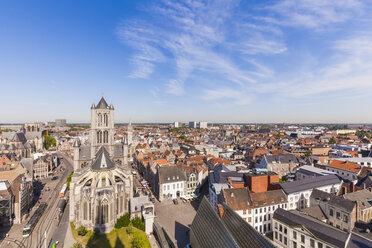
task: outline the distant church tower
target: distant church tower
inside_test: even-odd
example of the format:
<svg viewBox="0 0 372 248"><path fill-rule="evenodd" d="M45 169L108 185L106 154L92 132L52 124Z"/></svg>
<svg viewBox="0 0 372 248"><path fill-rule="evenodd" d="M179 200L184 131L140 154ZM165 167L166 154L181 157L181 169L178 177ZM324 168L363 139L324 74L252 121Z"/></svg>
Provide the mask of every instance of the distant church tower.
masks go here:
<svg viewBox="0 0 372 248"><path fill-rule="evenodd" d="M128 125L128 131L127 129L128 137L128 145L132 145L133 141L133 136L132 138L133 132L133 130L131 120Z"/></svg>

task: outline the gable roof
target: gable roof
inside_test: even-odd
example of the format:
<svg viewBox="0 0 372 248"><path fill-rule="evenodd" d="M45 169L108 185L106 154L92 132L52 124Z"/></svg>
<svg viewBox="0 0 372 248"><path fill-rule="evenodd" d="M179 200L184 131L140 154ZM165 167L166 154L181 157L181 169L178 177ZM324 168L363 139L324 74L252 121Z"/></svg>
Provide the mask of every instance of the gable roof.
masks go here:
<svg viewBox="0 0 372 248"><path fill-rule="evenodd" d="M320 187L328 185L336 184L341 182L341 179L336 175L324 175L326 176L321 176L313 178L309 178L301 180L299 180L291 182L284 183L280 183L280 185L284 191L288 194L301 191L308 190L313 188Z"/></svg>
<svg viewBox="0 0 372 248"><path fill-rule="evenodd" d="M186 174L182 166L161 166L163 167L159 167L158 175L159 177L159 184L176 182L182 181L186 181Z"/></svg>
<svg viewBox="0 0 372 248"><path fill-rule="evenodd" d="M353 211L355 204L353 201L346 199L343 198L327 192L316 189L313 189L313 190L310 197L313 199L321 201L326 202L330 205L344 210L349 213Z"/></svg>
<svg viewBox="0 0 372 248"><path fill-rule="evenodd" d="M105 148L106 147L102 146L97 153L95 158L92 164L92 170L110 170L116 167L114 163L111 159L109 154Z"/></svg>
<svg viewBox="0 0 372 248"><path fill-rule="evenodd" d="M275 247L251 226L246 222L233 210L225 204L223 205L224 211L222 218L220 218L208 201L204 196L197 212L197 213L190 227L190 238L191 244L201 248L208 247L218 247L235 248L242 247L246 248L261 247Z"/></svg>
<svg viewBox="0 0 372 248"><path fill-rule="evenodd" d="M342 231L328 224L323 223L323 222L307 216L295 210L289 211L285 210L279 207L274 213L273 218L289 226L294 227L302 227L306 228L309 232L319 239L323 240L325 242L333 245L337 247L344 247L345 243L349 237L348 233Z"/></svg>

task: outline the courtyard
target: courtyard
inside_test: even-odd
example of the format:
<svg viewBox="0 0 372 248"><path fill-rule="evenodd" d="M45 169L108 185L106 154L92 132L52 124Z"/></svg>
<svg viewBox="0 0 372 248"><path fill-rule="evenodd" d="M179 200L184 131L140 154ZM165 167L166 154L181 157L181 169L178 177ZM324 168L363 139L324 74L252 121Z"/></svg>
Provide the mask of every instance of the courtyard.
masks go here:
<svg viewBox="0 0 372 248"><path fill-rule="evenodd" d="M165 229L169 236L177 242L178 247L184 248L189 242L189 228L196 214L197 209L200 203L200 200L195 200L195 201L184 203L181 200L176 206L173 201L161 202L155 201L155 220Z"/></svg>

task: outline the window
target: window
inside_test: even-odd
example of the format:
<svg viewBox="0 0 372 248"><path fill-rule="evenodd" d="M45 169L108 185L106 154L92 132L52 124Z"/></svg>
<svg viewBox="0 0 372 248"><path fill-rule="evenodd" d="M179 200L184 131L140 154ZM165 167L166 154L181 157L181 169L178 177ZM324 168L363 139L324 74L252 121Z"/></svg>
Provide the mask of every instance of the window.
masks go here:
<svg viewBox="0 0 372 248"><path fill-rule="evenodd" d="M262 222L262 216L260 216L260 222Z"/></svg>
<svg viewBox="0 0 372 248"><path fill-rule="evenodd" d="M348 216L346 215L343 216L343 221L346 223L348 223Z"/></svg>
<svg viewBox="0 0 372 248"><path fill-rule="evenodd" d="M329 212L330 216L331 216L335 215L333 213L333 209L330 209Z"/></svg>
<svg viewBox="0 0 372 248"><path fill-rule="evenodd" d="M266 221L266 214L264 217L264 221Z"/></svg>
<svg viewBox="0 0 372 248"><path fill-rule="evenodd" d="M287 237L284 237L284 244L287 245Z"/></svg>
<svg viewBox="0 0 372 248"><path fill-rule="evenodd" d="M255 217L255 223L258 223L258 217Z"/></svg>
<svg viewBox="0 0 372 248"><path fill-rule="evenodd" d="M341 219L341 213L340 212L336 212L336 217L337 219Z"/></svg>
<svg viewBox="0 0 372 248"><path fill-rule="evenodd" d="M173 189L175 189L175 184L173 184Z"/></svg>
<svg viewBox="0 0 372 248"><path fill-rule="evenodd" d="M318 243L318 248L323 248L323 244L319 242Z"/></svg>
<svg viewBox="0 0 372 248"><path fill-rule="evenodd" d="M282 234L279 234L279 239L281 243L282 241Z"/></svg>
<svg viewBox="0 0 372 248"><path fill-rule="evenodd" d="M292 244L294 244L292 246L293 248L297 248L297 244L294 240Z"/></svg>
<svg viewBox="0 0 372 248"><path fill-rule="evenodd" d="M297 232L295 231L293 231L293 238L296 239L297 239Z"/></svg>
<svg viewBox="0 0 372 248"><path fill-rule="evenodd" d="M301 235L301 242L304 243L305 243L305 236L303 235Z"/></svg>
<svg viewBox="0 0 372 248"><path fill-rule="evenodd" d="M243 210L243 215L246 215L246 210Z"/></svg>
<svg viewBox="0 0 372 248"><path fill-rule="evenodd" d="M282 232L282 230L283 226L280 224L279 225L279 231Z"/></svg>
<svg viewBox="0 0 372 248"><path fill-rule="evenodd" d="M257 211L259 210L255 209L255 214L259 213Z"/></svg>
<svg viewBox="0 0 372 248"><path fill-rule="evenodd" d="M163 186L164 189L162 190L166 191L166 185Z"/></svg>
<svg viewBox="0 0 372 248"><path fill-rule="evenodd" d="M262 208L260 208L260 213L262 213Z"/></svg>
<svg viewBox="0 0 372 248"><path fill-rule="evenodd" d="M287 234L287 229L288 228L284 227L284 233Z"/></svg>
<svg viewBox="0 0 372 248"><path fill-rule="evenodd" d="M277 241L278 237L278 233L279 232L275 231L275 238Z"/></svg>
<svg viewBox="0 0 372 248"><path fill-rule="evenodd" d="M170 189L170 185L167 186L168 192Z"/></svg>
<svg viewBox="0 0 372 248"><path fill-rule="evenodd" d="M248 220L248 222L251 222L251 217L249 217Z"/></svg>
<svg viewBox="0 0 372 248"><path fill-rule="evenodd" d="M278 230L278 226L276 221L274 226L276 230L277 228Z"/></svg>
<svg viewBox="0 0 372 248"><path fill-rule="evenodd" d="M315 247L315 241L312 239L310 239L310 247L313 248Z"/></svg>

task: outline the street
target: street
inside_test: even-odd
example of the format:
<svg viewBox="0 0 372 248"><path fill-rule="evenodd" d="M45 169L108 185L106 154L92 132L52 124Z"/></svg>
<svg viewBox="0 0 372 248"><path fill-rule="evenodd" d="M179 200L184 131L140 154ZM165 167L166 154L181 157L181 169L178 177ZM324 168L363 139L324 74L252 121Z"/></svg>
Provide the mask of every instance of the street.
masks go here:
<svg viewBox="0 0 372 248"><path fill-rule="evenodd" d="M48 206L29 237L23 238L22 233L23 228L27 223L35 210L32 210L28 219L21 224L13 225L9 231L7 236L0 245L0 248L6 247L9 248L16 247L27 248L50 247L51 243L50 241L58 224L57 216L58 212L57 205L60 198L59 193L63 185L66 181L67 176L71 173L73 167L70 160L63 154L59 152L59 156L63 158L63 162L56 170L53 176L59 176L55 181L50 178L40 180L40 183L38 187L41 192L39 192L41 197L40 202L46 202ZM58 170L62 167L66 168L62 173ZM63 217L60 224L61 225L65 219L66 214ZM67 221L68 223L68 216Z"/></svg>

